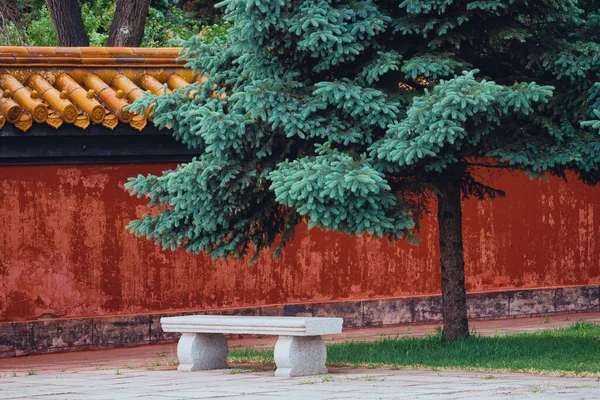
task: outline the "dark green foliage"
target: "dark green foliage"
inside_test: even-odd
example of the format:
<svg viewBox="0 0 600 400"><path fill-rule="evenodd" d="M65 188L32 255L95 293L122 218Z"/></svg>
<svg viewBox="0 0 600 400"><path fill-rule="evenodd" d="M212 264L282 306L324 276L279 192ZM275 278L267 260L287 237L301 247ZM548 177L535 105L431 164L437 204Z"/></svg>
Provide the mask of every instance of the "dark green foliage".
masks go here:
<svg viewBox="0 0 600 400"><path fill-rule="evenodd" d="M132 107L140 112L156 101L156 125L173 128L175 136L199 152L196 161L159 176L138 176L126 185L136 194L149 196L158 213L130 224L133 232L171 248L181 247L194 252L205 251L219 258L287 243L295 225L304 219L312 226L351 233L411 239L430 194L449 176L460 178L463 196L494 197L503 192L481 178L481 168L521 170L535 177L551 174L562 176L569 169L590 184L600 179L600 88L599 15L597 2L569 0L514 1L420 0L225 0L227 20L234 24L227 38L208 44L195 37L186 43L188 66L207 75L207 81L159 98L148 96Z"/></svg>
<svg viewBox="0 0 600 400"><path fill-rule="evenodd" d="M226 23L224 26L214 24L219 21L220 12L214 10L213 6L207 11L208 4L197 5L179 0L153 0L149 9L144 32L144 37L141 47L164 47L172 45L172 40L187 39L201 32L209 41L216 37L224 37L229 27ZM2 9L2 1L7 1L11 13L5 18L0 18L0 45L14 45L57 46L57 41L50 15L43 0L1 0L0 5ZM106 46L110 28L116 5L117 0L82 0L81 4L83 21L90 40L90 46Z"/></svg>
<svg viewBox="0 0 600 400"><path fill-rule="evenodd" d="M222 10L214 7L217 2L218 4L218 0L175 0L180 7L188 14L201 21L203 25L220 25L222 22ZM153 0L157 3L168 3L173 2L173 0Z"/></svg>

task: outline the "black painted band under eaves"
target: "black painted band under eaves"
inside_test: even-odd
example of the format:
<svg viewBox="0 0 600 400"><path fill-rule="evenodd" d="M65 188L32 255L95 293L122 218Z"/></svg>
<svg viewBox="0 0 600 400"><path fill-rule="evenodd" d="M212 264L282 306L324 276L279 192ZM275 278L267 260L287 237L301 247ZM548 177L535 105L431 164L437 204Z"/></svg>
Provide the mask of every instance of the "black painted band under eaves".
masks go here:
<svg viewBox="0 0 600 400"><path fill-rule="evenodd" d="M168 130L159 130L153 126L149 125L141 132L136 130L125 124L119 124L113 132L99 125L90 125L85 131L71 125L64 125L56 129L46 125L34 125L31 129L24 133L18 130L10 124L6 124L0 131L0 165L106 164L115 163L143 163L166 162L182 162L189 161L199 153L195 150L188 148L176 140Z"/></svg>

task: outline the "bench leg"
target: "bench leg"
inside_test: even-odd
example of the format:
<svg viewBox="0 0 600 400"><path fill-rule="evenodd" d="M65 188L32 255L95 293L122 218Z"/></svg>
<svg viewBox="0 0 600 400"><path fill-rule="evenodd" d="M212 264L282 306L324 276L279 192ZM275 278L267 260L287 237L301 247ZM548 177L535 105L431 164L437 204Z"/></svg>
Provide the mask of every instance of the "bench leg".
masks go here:
<svg viewBox="0 0 600 400"><path fill-rule="evenodd" d="M200 370L223 369L227 368L227 361L228 347L226 337L222 334L188 333L183 333L178 343L177 353L180 364L178 368L179 371L195 371Z"/></svg>
<svg viewBox="0 0 600 400"><path fill-rule="evenodd" d="M274 357L277 368L275 376L289 377L322 374L329 372L325 365L327 355L326 346L321 336L310 336L306 337L288 336L280 336L275 346Z"/></svg>

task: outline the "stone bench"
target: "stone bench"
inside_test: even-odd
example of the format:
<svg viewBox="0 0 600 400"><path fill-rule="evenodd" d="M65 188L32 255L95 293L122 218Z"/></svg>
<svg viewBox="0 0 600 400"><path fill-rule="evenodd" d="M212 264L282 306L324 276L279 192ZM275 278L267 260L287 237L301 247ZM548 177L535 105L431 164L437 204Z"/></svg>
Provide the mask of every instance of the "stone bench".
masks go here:
<svg viewBox="0 0 600 400"><path fill-rule="evenodd" d="M166 332L182 332L177 349L177 353L180 364L177 370L184 371L223 369L227 366L228 345L224 334L278 335L279 338L275 346L274 357L277 368L275 375L289 377L327 373L326 363L326 346L320 335L341 333L343 318L320 318L249 316L216 316L197 315L161 318L162 329Z"/></svg>

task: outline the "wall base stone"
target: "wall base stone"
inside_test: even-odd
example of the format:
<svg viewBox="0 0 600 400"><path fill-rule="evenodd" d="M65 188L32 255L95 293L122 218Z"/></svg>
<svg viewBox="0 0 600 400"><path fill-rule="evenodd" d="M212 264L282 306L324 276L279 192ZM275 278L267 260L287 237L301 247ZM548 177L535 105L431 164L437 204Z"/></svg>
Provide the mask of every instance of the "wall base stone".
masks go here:
<svg viewBox="0 0 600 400"><path fill-rule="evenodd" d="M181 334L163 332L159 325L160 318L169 316L199 314L222 315L238 315L344 317L344 328L358 328L392 326L397 325L441 322L442 302L440 296L424 296L409 298L398 298L266 306L221 310L200 310L192 312L118 316L91 318L55 319L0 323L0 358L36 354L110 348L176 342ZM517 318L565 313L600 311L600 285L546 289L522 290L467 294L469 319L475 320Z"/></svg>

